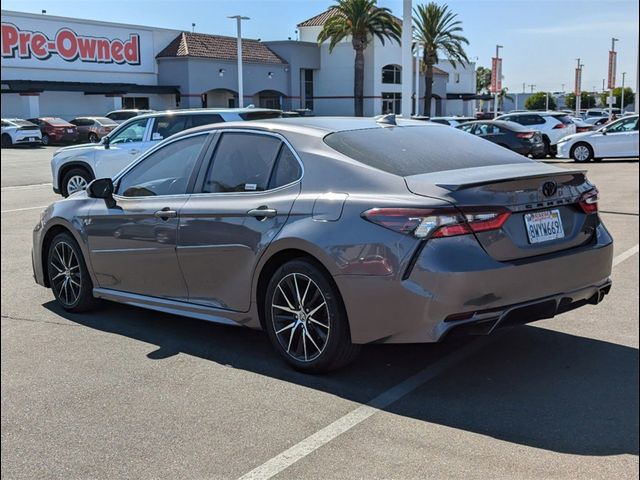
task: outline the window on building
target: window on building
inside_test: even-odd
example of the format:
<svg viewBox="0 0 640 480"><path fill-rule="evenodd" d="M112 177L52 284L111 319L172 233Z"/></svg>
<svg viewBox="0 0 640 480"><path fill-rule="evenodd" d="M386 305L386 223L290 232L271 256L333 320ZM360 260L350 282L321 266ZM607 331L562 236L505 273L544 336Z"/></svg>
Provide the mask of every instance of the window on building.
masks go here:
<svg viewBox="0 0 640 480"><path fill-rule="evenodd" d="M122 100L123 109L149 109L149 97L123 97Z"/></svg>
<svg viewBox="0 0 640 480"><path fill-rule="evenodd" d="M382 114L386 114L390 113L399 114L401 113L401 93L389 92L382 92Z"/></svg>
<svg viewBox="0 0 640 480"><path fill-rule="evenodd" d="M391 64L383 67L382 70L382 83L387 84L401 84L401 67L398 65Z"/></svg>
<svg viewBox="0 0 640 480"><path fill-rule="evenodd" d="M304 72L303 82L304 98L305 99L304 108L311 110L313 110L314 106L314 101L313 99L314 95L313 74L313 70L309 69L305 69Z"/></svg>

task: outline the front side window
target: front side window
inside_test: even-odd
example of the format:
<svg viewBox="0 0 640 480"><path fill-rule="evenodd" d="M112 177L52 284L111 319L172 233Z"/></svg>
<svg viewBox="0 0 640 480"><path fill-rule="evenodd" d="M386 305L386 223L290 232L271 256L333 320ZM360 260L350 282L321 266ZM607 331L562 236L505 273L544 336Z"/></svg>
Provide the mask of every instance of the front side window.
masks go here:
<svg viewBox="0 0 640 480"><path fill-rule="evenodd" d="M387 84L401 84L401 66L390 64L392 65L387 65L382 68L382 83Z"/></svg>
<svg viewBox="0 0 640 480"><path fill-rule="evenodd" d="M611 133L620 132L627 132L637 130L638 120L637 118L630 118L628 119L624 119L617 122L607 127L606 131Z"/></svg>
<svg viewBox="0 0 640 480"><path fill-rule="evenodd" d="M459 127L460 131L461 130L468 133L471 133L474 127L474 124L464 124Z"/></svg>
<svg viewBox="0 0 640 480"><path fill-rule="evenodd" d="M205 125L219 123L224 121L220 115L216 114L200 114L198 115L194 115L190 116L190 122L187 128L190 128Z"/></svg>
<svg viewBox="0 0 640 480"><path fill-rule="evenodd" d="M133 121L110 137L110 144L126 143L133 142L139 142L144 141L144 135L148 119L144 118L136 121Z"/></svg>
<svg viewBox="0 0 640 480"><path fill-rule="evenodd" d="M281 140L273 136L239 132L228 132L223 134L217 146L212 163L206 176L202 192L209 193L232 192L264 191L268 188L270 177L282 144Z"/></svg>
<svg viewBox="0 0 640 480"><path fill-rule="evenodd" d="M140 197L164 195L178 195L186 193L189 181L201 150L207 138L207 134L201 134L172 142L157 150L141 161L122 177L118 186L118 194L127 197Z"/></svg>

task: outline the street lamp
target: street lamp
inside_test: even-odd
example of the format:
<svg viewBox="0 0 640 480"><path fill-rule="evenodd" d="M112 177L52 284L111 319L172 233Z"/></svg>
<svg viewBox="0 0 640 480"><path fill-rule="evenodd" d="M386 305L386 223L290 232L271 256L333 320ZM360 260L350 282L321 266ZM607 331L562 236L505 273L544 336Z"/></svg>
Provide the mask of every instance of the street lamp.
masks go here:
<svg viewBox="0 0 640 480"><path fill-rule="evenodd" d="M419 87L420 79L420 51L421 43L416 40L415 45L416 52L415 53L415 83L414 106L414 112L416 116L419 115L419 95L420 91Z"/></svg>
<svg viewBox="0 0 640 480"><path fill-rule="evenodd" d="M241 109L244 105L243 84L243 75L242 52L241 23L242 20L248 20L251 18L244 16L236 15L234 16L229 16L226 18L232 19L236 19L237 25L237 54L238 76L238 105Z"/></svg>
<svg viewBox="0 0 640 480"><path fill-rule="evenodd" d="M612 116L613 102L613 90L615 86L615 70L616 66L615 49L615 42L619 41L619 39L611 37L611 47L609 65L609 103L609 118L613 117Z"/></svg>
<svg viewBox="0 0 640 480"><path fill-rule="evenodd" d="M624 92L625 84L625 80L626 72L622 72L622 78L621 93L621 97L620 114L624 113L624 106L625 108L624 100L625 90Z"/></svg>

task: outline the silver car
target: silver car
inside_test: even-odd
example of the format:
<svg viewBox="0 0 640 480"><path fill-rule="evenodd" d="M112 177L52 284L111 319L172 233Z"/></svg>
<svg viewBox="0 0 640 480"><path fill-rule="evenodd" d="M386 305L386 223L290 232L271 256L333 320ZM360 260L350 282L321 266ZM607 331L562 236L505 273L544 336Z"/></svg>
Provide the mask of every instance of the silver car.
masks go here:
<svg viewBox="0 0 640 480"><path fill-rule="evenodd" d="M581 171L568 170L532 161L489 142L442 125L409 120L312 117L210 125L181 132L161 142L114 178L95 179L87 189L47 207L33 234L33 264L36 282L51 289L61 307L77 313L93 307L96 298L222 323L266 330L277 352L296 369L321 373L347 364L366 343L437 342L452 332L487 334L501 327L543 319L584 305L599 303L611 287L612 239L598 215L598 192Z"/></svg>

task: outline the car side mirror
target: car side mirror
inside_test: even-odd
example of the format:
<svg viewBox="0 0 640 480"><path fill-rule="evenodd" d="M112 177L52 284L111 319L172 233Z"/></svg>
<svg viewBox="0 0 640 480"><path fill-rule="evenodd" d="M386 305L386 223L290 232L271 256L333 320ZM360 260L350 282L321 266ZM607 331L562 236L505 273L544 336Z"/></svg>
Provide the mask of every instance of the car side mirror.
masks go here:
<svg viewBox="0 0 640 480"><path fill-rule="evenodd" d="M103 136L102 143L105 149L109 149L110 143L110 139L108 135L104 137Z"/></svg>
<svg viewBox="0 0 640 480"><path fill-rule="evenodd" d="M104 199L106 204L108 208L113 208L116 204L114 197L113 199L114 190L114 186L113 182L111 178L103 178L94 180L86 187L87 195L92 198L99 198Z"/></svg>

